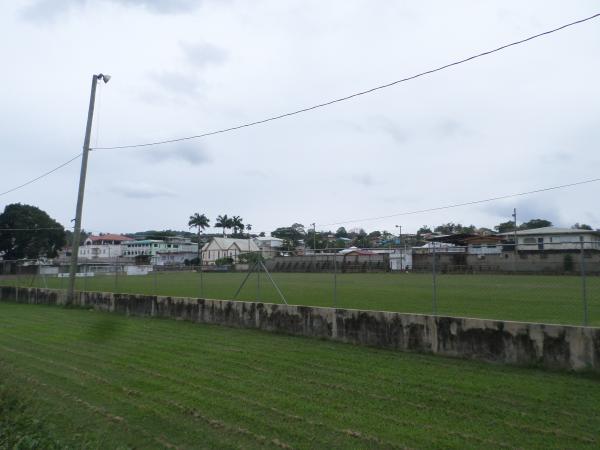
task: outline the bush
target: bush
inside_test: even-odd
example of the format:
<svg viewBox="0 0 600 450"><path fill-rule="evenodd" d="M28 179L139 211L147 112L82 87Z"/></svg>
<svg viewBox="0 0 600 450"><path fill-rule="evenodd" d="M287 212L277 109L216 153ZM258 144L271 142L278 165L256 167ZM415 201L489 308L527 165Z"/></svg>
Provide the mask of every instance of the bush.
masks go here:
<svg viewBox="0 0 600 450"><path fill-rule="evenodd" d="M16 396L14 391L10 390L7 386L0 385L0 448L28 450L39 449L49 449L49 450L66 448L61 443L52 436L48 429L46 429L43 421L39 420L28 406L26 402Z"/></svg>
<svg viewBox="0 0 600 450"><path fill-rule="evenodd" d="M215 261L215 264L218 266L232 265L233 263L234 262L232 257L223 257L225 258L220 258Z"/></svg>
<svg viewBox="0 0 600 450"><path fill-rule="evenodd" d="M238 255L239 262L242 263L248 263L253 264L260 261L264 261L264 258L260 252L251 252L249 253L243 253Z"/></svg>

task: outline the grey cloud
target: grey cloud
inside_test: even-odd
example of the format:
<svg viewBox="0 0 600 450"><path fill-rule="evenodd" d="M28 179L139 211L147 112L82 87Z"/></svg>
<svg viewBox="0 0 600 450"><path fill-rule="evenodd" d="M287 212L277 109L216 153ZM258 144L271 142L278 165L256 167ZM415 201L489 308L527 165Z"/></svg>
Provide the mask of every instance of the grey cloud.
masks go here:
<svg viewBox="0 0 600 450"><path fill-rule="evenodd" d="M110 191L125 197L139 199L145 199L161 197L174 197L176 194L170 189L141 182L121 182L123 183L118 183L111 187Z"/></svg>
<svg viewBox="0 0 600 450"><path fill-rule="evenodd" d="M25 7L21 11L21 15L24 19L36 21L52 20L76 7L82 7L90 3L90 0L38 0ZM113 3L119 4L128 7L141 7L151 12L162 14L168 14L183 13L191 11L197 8L202 4L202 0L109 0Z"/></svg>
<svg viewBox="0 0 600 450"><path fill-rule="evenodd" d="M180 43L181 47L188 62L196 66L201 67L211 64L220 64L226 61L228 56L227 51L214 45L207 43L192 44L184 43Z"/></svg>
<svg viewBox="0 0 600 450"><path fill-rule="evenodd" d="M453 137L463 134L468 134L467 130L461 123L454 119L447 118L440 121L435 125L434 132L438 137L442 138L446 138Z"/></svg>
<svg viewBox="0 0 600 450"><path fill-rule="evenodd" d="M38 0L20 10L20 14L23 19L33 21L38 21L53 20L60 15L67 12L73 7L79 7L84 5L85 0L66 0L58 2L51 0Z"/></svg>
<svg viewBox="0 0 600 450"><path fill-rule="evenodd" d="M197 95L201 83L194 75L175 72L164 72L159 74L154 74L152 77L159 85L169 92L179 95L190 96Z"/></svg>
<svg viewBox="0 0 600 450"><path fill-rule="evenodd" d="M390 136L396 143L401 144L406 143L409 139L409 134L404 128L400 126L395 122L389 119L385 118L377 118L377 125L380 130Z"/></svg>
<svg viewBox="0 0 600 450"><path fill-rule="evenodd" d="M127 6L141 6L151 11L163 14L178 13L188 12L197 8L203 3L202 0L111 0L115 3L118 3Z"/></svg>
<svg viewBox="0 0 600 450"><path fill-rule="evenodd" d="M376 182L370 174L366 173L361 173L363 174L355 174L352 176L352 180L357 183L361 185L366 187L370 187L376 184Z"/></svg>
<svg viewBox="0 0 600 450"><path fill-rule="evenodd" d="M553 153L542 155L542 159L545 163L549 163L553 164L558 163L567 163L573 161L573 156L566 151L558 151Z"/></svg>
<svg viewBox="0 0 600 450"><path fill-rule="evenodd" d="M244 176L255 178L259 178L263 179L268 177L269 175L264 171L257 169L250 169L240 172Z"/></svg>
<svg viewBox="0 0 600 450"><path fill-rule="evenodd" d="M148 160L155 162L161 162L170 160L175 161L182 161L195 166L210 163L211 159L206 150L199 146L195 145L186 144L170 149L151 150L143 153Z"/></svg>

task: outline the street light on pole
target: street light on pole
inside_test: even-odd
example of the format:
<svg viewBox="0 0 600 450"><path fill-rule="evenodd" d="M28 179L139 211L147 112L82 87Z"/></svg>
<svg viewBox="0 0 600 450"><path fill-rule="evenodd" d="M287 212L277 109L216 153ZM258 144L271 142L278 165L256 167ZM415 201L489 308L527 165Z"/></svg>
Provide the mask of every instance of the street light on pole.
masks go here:
<svg viewBox="0 0 600 450"><path fill-rule="evenodd" d="M95 102L96 89L98 80L103 80L105 84L110 80L111 76L106 74L93 74L87 121L83 149L77 202L73 238L69 277L69 282L67 294L67 304L72 304L74 297L75 282L78 263L78 258L79 242L81 234L81 224L87 167L88 156L90 148L90 140Z"/></svg>

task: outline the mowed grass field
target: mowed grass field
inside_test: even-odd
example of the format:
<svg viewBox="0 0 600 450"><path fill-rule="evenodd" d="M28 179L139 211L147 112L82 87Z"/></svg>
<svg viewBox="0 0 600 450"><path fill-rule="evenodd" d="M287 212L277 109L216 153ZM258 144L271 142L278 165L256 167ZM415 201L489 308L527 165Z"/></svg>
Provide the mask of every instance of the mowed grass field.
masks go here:
<svg viewBox="0 0 600 450"><path fill-rule="evenodd" d="M490 275L458 275L438 274L436 280L436 310L437 314L495 319L581 325L583 321L582 279L576 276ZM430 314L433 310L433 290L431 274L391 273L337 274L336 300L334 304L334 276L329 273L273 273L272 276L290 304ZM139 276L98 276L77 280L77 288L83 290L164 295L221 299L232 299L246 274L242 273L203 273L201 289L200 275L195 272L160 272L155 275ZM264 273L259 278L253 274L239 296L239 300L256 300L279 303L281 299ZM600 276L587 276L586 287L590 325L600 326ZM30 275L21 277L18 283L25 286L33 285L42 287L67 288L67 278L34 278ZM9 285L18 281L5 278L1 282Z"/></svg>
<svg viewBox="0 0 600 450"><path fill-rule="evenodd" d="M0 388L20 397L35 428L43 427L55 442L75 448L375 448L597 448L600 444L600 381L597 377L502 366L432 356L386 351L304 338L161 319L130 318L91 311L42 306L0 303ZM0 418L0 425L6 423L12 418Z"/></svg>

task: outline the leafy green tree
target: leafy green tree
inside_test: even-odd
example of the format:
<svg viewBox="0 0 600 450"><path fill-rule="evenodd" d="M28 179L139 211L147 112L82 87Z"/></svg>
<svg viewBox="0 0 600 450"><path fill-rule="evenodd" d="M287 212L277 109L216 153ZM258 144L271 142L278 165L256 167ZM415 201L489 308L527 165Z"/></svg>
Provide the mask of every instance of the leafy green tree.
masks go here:
<svg viewBox="0 0 600 450"><path fill-rule="evenodd" d="M73 244L73 238L74 234L73 231L69 230L65 230L66 246L72 246ZM83 245L84 241L93 233L86 232L83 228L80 234L80 240L79 245Z"/></svg>
<svg viewBox="0 0 600 450"><path fill-rule="evenodd" d="M65 231L62 225L53 219L45 212L34 206L17 203L7 205L0 217L0 253L4 252L4 259L13 259L47 257L51 258L57 256L58 251L66 245Z"/></svg>
<svg viewBox="0 0 600 450"><path fill-rule="evenodd" d="M571 228L574 229L589 230L593 230L593 229L590 225L584 224L575 223Z"/></svg>
<svg viewBox="0 0 600 450"><path fill-rule="evenodd" d="M279 238L284 240L284 248L290 251L294 250L299 244L299 241L306 237L306 233L305 229L303 225L298 223L294 223L289 227L282 227L278 228L271 233L272 236Z"/></svg>
<svg viewBox="0 0 600 450"><path fill-rule="evenodd" d="M446 234L471 234L475 232L476 228L474 225L464 226L460 223L456 224L452 222L448 222L450 223L443 224L435 228L434 231L439 233Z"/></svg>
<svg viewBox="0 0 600 450"><path fill-rule="evenodd" d="M188 226L191 228L197 228L198 244L198 254L197 258L200 262L201 251L201 247L200 236L204 229L209 227L210 220L208 218L205 214L200 214L196 212L191 216L189 217Z"/></svg>
<svg viewBox="0 0 600 450"><path fill-rule="evenodd" d="M348 234L345 228L343 227L339 227L336 232L335 235L336 238L347 238L348 236Z"/></svg>
<svg viewBox="0 0 600 450"><path fill-rule="evenodd" d="M520 225L519 228L523 230L541 228L545 227L549 227L553 225L550 221L543 219L533 219Z"/></svg>
<svg viewBox="0 0 600 450"><path fill-rule="evenodd" d="M507 221L494 226L494 229L499 233L504 233L514 231L515 227L515 225L513 221Z"/></svg>
<svg viewBox="0 0 600 450"><path fill-rule="evenodd" d="M417 236L422 236L420 235L428 234L432 233L432 232L431 228L426 225L423 225L422 227L417 230Z"/></svg>
<svg viewBox="0 0 600 450"><path fill-rule="evenodd" d="M456 230L457 225L452 222L448 222L450 223L443 224L436 227L434 229L435 232L443 234L451 234L455 233L455 228Z"/></svg>
<svg viewBox="0 0 600 450"><path fill-rule="evenodd" d="M361 228L356 232L356 233L351 244L358 247L369 247L370 245L369 239L367 234L365 230Z"/></svg>

